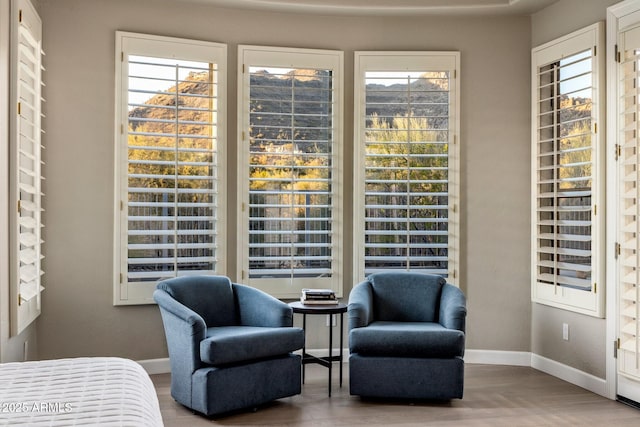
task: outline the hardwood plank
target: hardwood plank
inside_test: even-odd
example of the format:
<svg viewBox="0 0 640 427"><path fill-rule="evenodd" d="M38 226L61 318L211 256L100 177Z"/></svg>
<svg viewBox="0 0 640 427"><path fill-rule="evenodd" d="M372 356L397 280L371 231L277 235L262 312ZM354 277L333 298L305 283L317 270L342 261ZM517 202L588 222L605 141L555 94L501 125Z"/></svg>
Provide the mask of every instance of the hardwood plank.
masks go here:
<svg viewBox="0 0 640 427"><path fill-rule="evenodd" d="M208 425L247 426L382 426L398 425L409 426L563 426L596 426L613 425L620 427L640 426L640 411L618 402L610 400L531 368L509 366L468 364L465 368L465 392L463 399L446 402L420 402L363 399L349 394L348 383L348 364L344 368L345 375L343 388L339 387L337 375L333 377L332 398L327 397L326 368L307 364L307 377L301 395L283 399L260 407L254 412L249 410L236 412L214 419L195 414L172 399L170 395L170 374L151 375L157 391L165 427L182 426L196 427Z"/></svg>

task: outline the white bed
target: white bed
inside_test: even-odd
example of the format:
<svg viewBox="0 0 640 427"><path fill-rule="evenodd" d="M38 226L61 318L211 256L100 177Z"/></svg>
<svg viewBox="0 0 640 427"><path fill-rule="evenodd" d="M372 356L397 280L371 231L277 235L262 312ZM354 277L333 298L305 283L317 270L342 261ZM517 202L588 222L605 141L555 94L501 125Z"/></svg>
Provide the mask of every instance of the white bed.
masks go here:
<svg viewBox="0 0 640 427"><path fill-rule="evenodd" d="M10 363L0 364L0 425L51 426L163 426L156 393L151 379L140 365L128 359L109 357L93 357Z"/></svg>

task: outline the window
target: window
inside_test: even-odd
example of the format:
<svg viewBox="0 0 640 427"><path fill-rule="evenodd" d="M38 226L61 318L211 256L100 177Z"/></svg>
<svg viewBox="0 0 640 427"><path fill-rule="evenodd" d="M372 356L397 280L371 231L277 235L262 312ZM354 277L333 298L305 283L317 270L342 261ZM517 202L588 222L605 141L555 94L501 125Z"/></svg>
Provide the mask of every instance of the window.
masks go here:
<svg viewBox="0 0 640 427"><path fill-rule="evenodd" d="M454 284L457 280L459 221L459 52L355 52L355 156L354 231L355 281L361 281L366 276L377 271L390 270L416 271L441 275Z"/></svg>
<svg viewBox="0 0 640 427"><path fill-rule="evenodd" d="M279 298L298 298L302 288L329 288L341 295L342 253L342 79L343 53L333 51L246 46L239 46L239 53L239 153L239 200L240 224L238 234L238 276L243 282L264 290Z"/></svg>
<svg viewBox="0 0 640 427"><path fill-rule="evenodd" d="M42 243L42 155L41 127L42 113L42 26L40 18L30 2L26 0L14 0L11 4L11 106L13 118L10 122L10 150L11 202L16 209L10 209L12 227L10 232L11 246L11 301L17 301L17 306L12 306L11 331L12 335L17 335L39 316L40 310L43 272L41 263L43 258Z"/></svg>
<svg viewBox="0 0 640 427"><path fill-rule="evenodd" d="M158 281L172 277L195 274L224 274L225 261L224 257L225 227L224 213L225 199L224 149L226 46L219 44L137 34L116 32L117 111L116 130L116 269L114 304L152 303L152 293Z"/></svg>
<svg viewBox="0 0 640 427"><path fill-rule="evenodd" d="M603 55L598 55L601 51L603 32L600 23L534 49L532 53L532 100L532 160L533 206L532 221L532 293L533 301L596 316L603 316L604 290L602 240L604 215L597 209L604 210L603 171L603 143L599 140L604 129L598 129L600 111L604 105L599 89L604 87Z"/></svg>

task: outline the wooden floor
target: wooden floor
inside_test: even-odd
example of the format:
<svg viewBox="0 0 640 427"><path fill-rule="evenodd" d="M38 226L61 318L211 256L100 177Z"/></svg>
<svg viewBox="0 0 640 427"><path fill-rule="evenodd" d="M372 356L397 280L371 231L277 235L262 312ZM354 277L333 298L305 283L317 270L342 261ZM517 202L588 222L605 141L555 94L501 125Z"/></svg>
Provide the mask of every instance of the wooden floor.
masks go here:
<svg viewBox="0 0 640 427"><path fill-rule="evenodd" d="M195 414L177 403L170 396L170 374L151 375L156 386L165 427L184 426L192 427L213 425L244 426L427 426L571 426L640 426L640 410L625 405L602 397L531 368L506 366L466 364L464 398L445 403L429 402L399 402L362 399L348 394L348 365L345 365L344 385L340 389L335 368L332 398L327 397L327 369L318 365L308 365L306 382L300 395L283 399L261 407L255 412L243 410L214 420Z"/></svg>

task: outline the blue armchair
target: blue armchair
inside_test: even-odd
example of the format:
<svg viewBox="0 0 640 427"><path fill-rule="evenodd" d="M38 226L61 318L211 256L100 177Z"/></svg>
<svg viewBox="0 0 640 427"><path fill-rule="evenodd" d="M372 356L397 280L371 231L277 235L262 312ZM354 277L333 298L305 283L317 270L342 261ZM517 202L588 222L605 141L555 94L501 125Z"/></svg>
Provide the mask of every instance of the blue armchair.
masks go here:
<svg viewBox="0 0 640 427"><path fill-rule="evenodd" d="M290 352L303 348L304 334L301 328L292 328L293 318L292 309L286 304L257 289L231 282L228 278L220 276L192 276L170 279L159 283L153 295L161 311L168 347L171 369L171 394L176 401L193 410L209 416L244 408L250 408L277 399L301 393L301 356Z"/></svg>
<svg viewBox="0 0 640 427"><path fill-rule="evenodd" d="M350 394L370 397L379 397L446 400L463 397L466 302L464 295L460 289L448 283L440 276L408 272L385 272L370 275L367 280L356 285L350 293L348 306L350 362Z"/></svg>

